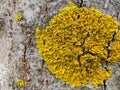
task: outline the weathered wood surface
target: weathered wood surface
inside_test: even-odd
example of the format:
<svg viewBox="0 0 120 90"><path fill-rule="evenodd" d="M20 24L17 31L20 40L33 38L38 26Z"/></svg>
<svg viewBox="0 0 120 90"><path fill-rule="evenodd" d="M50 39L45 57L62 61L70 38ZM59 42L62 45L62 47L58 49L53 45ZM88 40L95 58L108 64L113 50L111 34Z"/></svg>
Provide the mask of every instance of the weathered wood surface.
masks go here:
<svg viewBox="0 0 120 90"><path fill-rule="evenodd" d="M20 88L20 90L94 90L105 90L104 86L100 86L97 88L93 88L89 85L86 87L73 88L73 87L69 85L69 86L65 85L61 80L57 79L48 71L47 66L39 55L37 50L35 47L35 29L34 31L35 26L39 25L43 28L47 24L50 18L60 10L58 9L65 7L67 4L67 0L0 0L0 52L0 90L19 90L16 84L17 78L21 77L25 80L25 84L24 88ZM120 21L120 0L84 0L84 5L87 7L95 7L99 9L104 13L106 14L110 14L116 19ZM111 65L113 71L113 75L110 79L106 81L106 90L120 90L120 60L119 62L113 65ZM19 11L22 11L24 17L21 21L17 21L16 22L15 17ZM76 2L81 0L72 0ZM21 63L24 61L26 64Z"/></svg>

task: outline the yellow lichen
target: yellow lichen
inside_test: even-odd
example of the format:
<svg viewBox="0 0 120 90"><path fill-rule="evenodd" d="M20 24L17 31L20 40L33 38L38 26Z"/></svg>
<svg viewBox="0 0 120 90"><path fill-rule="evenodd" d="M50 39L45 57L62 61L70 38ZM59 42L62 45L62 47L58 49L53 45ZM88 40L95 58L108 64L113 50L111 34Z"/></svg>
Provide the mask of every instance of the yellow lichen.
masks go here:
<svg viewBox="0 0 120 90"><path fill-rule="evenodd" d="M18 13L15 17L16 20L19 21L23 18L22 12L18 12Z"/></svg>
<svg viewBox="0 0 120 90"><path fill-rule="evenodd" d="M22 79L18 79L17 81L17 85L21 87L25 86L24 85L24 80Z"/></svg>
<svg viewBox="0 0 120 90"><path fill-rule="evenodd" d="M91 82L93 83L93 86L98 86L98 85L103 83L103 81L108 79L111 75L112 73L110 68L107 63L112 63L118 61L120 58L120 31L118 31L118 22L112 18L113 17L109 15L105 15L95 8L88 9L84 7L79 8L73 4L74 3L68 2L69 6L62 9L60 11L57 15L52 18L48 26L42 30L39 29L39 27L36 27L36 46L38 49L40 54L44 59L48 65L48 69L58 78L66 82L66 84L71 84L75 87L83 86Z"/></svg>

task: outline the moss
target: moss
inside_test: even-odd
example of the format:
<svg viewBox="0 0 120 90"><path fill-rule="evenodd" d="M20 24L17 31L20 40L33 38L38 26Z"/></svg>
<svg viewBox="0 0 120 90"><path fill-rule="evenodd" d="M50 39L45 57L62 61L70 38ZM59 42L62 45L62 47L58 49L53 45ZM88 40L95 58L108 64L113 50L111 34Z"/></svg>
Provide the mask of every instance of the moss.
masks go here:
<svg viewBox="0 0 120 90"><path fill-rule="evenodd" d="M115 20L109 15L105 15L95 8L88 9L85 7L78 8L74 3L68 2L69 6L62 9L60 11L57 15L52 18L48 26L42 30L40 30L37 26L36 31L36 41L37 45L36 46L38 49L40 54L44 59L48 65L48 69L58 78L66 82L66 84L71 84L75 87L83 86L91 82L93 83L93 86L98 86L98 85L103 83L103 81L108 79L112 74L111 70L108 63L113 63L119 60L120 58L120 31L118 31L118 24L117 20Z"/></svg>

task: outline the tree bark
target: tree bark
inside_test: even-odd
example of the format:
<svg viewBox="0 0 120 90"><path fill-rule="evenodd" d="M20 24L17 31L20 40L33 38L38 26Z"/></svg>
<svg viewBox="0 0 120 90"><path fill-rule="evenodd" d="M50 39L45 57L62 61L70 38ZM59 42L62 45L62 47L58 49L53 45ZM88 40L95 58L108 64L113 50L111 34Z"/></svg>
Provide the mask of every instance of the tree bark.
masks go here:
<svg viewBox="0 0 120 90"><path fill-rule="evenodd" d="M1 46L0 53L0 90L52 90L102 90L120 90L120 61L113 65L111 65L113 72L113 74L110 79L107 80L105 84L96 88L94 88L90 85L86 85L85 87L74 88L70 85L65 85L65 83L60 80L55 78L53 74L51 74L47 68L47 66L44 62L42 57L40 57L38 52L35 46L35 27L37 26L41 26L39 27L43 28L47 25L48 25L49 21L54 15L58 13L60 9L66 6L68 0L0 0L0 48ZM83 1L82 5L81 4L76 2L76 0L71 0L74 2L79 5L88 7L88 8L93 7L100 9L102 13L111 15L120 22L120 0L80 0ZM19 78L23 79L25 83L24 87L19 87L16 83ZM15 20L15 16L16 16L18 12L22 12L23 16L22 20L18 21Z"/></svg>

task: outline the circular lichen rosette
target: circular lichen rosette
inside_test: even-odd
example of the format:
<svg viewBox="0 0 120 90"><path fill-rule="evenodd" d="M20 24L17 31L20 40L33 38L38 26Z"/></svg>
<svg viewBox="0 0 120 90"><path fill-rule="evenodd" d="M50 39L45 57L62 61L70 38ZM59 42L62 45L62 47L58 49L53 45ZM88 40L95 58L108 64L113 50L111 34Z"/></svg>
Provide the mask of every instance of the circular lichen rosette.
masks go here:
<svg viewBox="0 0 120 90"><path fill-rule="evenodd" d="M111 75L112 74L111 70L109 66L109 63L113 63L119 60L120 58L120 32L118 29L118 24L117 20L115 20L109 15L105 15L95 8L88 9L84 7L79 8L73 4L74 3L68 2L69 6L62 9L60 11L57 15L52 18L48 26L47 26L42 30L39 29L39 27L36 27L36 41L37 45L36 46L38 49L40 54L44 59L48 66L48 69L58 78L62 80L67 84L70 84L75 87L83 86L91 82L92 82L93 86L96 86L103 83L103 81L108 79Z"/></svg>

